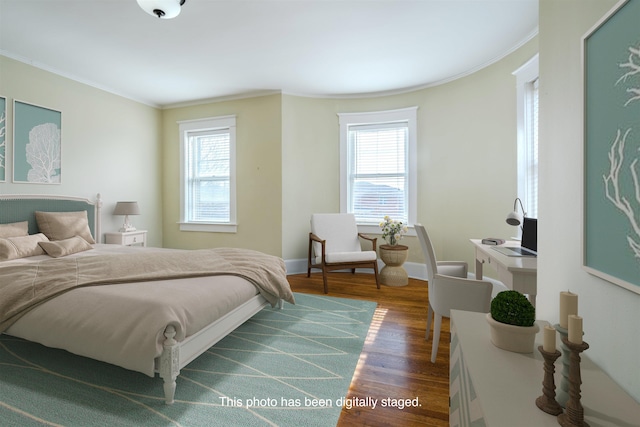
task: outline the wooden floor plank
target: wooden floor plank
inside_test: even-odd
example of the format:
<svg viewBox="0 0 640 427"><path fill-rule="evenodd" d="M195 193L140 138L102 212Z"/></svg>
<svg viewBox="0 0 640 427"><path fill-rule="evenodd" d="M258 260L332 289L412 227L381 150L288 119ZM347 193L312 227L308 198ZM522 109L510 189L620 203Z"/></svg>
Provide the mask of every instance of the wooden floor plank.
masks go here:
<svg viewBox="0 0 640 427"><path fill-rule="evenodd" d="M329 296L366 300L377 302L378 306L347 396L351 398L377 399L379 405L374 409L367 406L342 409L338 427L354 426L448 426L449 366L449 319L443 319L441 336L436 363L430 363L431 341L425 341L425 334L428 298L426 281L409 278L409 285L402 287L389 287L382 285L378 290L371 274L335 272L328 275ZM292 289L297 292L323 295L322 273L313 273L309 279L305 274L288 276ZM419 406L400 409L392 407L381 407L382 399L418 399Z"/></svg>

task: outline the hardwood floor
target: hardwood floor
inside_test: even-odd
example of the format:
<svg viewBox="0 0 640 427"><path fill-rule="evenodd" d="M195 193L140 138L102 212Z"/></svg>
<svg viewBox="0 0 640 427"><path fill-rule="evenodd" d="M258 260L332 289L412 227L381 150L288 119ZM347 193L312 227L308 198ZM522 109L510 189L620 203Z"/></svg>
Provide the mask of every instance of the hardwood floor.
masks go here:
<svg viewBox="0 0 640 427"><path fill-rule="evenodd" d="M388 287L381 284L381 289L377 290L372 274L330 273L328 281L329 296L376 301L378 306L347 396L360 399L377 399L378 404L374 409L367 405L342 410L337 426L448 426L449 366L449 319L443 319L441 337L436 364L430 362L431 342L424 339L427 313L427 282L409 278L409 285L404 287ZM294 292L323 294L322 273L313 273L309 279L305 274L287 276ZM382 399L418 399L419 407L408 406L403 409L381 406Z"/></svg>

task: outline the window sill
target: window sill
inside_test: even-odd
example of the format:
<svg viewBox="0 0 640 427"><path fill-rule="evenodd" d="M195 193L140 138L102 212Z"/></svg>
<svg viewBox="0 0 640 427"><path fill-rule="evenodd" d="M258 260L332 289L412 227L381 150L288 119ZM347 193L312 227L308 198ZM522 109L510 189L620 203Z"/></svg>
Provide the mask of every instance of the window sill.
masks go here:
<svg viewBox="0 0 640 427"><path fill-rule="evenodd" d="M358 224L358 232L371 235L381 235L382 231L379 225L363 224ZM416 236L415 228L411 225L408 226L408 232L404 236Z"/></svg>
<svg viewBox="0 0 640 427"><path fill-rule="evenodd" d="M237 224L231 224L209 223L195 223L191 222L187 223L183 222L179 223L180 231L206 232L227 233L237 233Z"/></svg>

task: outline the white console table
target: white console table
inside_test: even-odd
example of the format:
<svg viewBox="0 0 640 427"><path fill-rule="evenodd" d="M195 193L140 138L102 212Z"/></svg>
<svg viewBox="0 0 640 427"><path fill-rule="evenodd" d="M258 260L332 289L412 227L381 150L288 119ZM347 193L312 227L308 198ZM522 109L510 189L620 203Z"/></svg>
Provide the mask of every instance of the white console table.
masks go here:
<svg viewBox="0 0 640 427"><path fill-rule="evenodd" d="M557 417L545 413L536 406L535 399L542 394L543 359L537 348L542 342L542 332L537 333L534 353L520 354L499 349L491 343L489 326L486 321L485 314L451 310L450 380L450 426L535 427L558 426ZM591 427L602 427L606 426L625 427L640 426L640 405L614 382L589 359L588 350L582 354L581 373L582 382L581 393L581 403L584 408L585 420ZM562 366L559 358L556 362L556 387L559 387ZM560 339L556 345L560 349ZM547 322L540 322L542 327ZM587 335L584 341L589 342Z"/></svg>

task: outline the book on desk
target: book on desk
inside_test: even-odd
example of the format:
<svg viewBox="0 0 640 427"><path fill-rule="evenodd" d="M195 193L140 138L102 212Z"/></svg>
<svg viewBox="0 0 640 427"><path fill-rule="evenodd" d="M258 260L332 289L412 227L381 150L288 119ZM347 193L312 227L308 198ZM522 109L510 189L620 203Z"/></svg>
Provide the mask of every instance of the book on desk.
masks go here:
<svg viewBox="0 0 640 427"><path fill-rule="evenodd" d="M505 243L506 242L505 239L495 238L483 238L481 242L486 245L501 245Z"/></svg>

